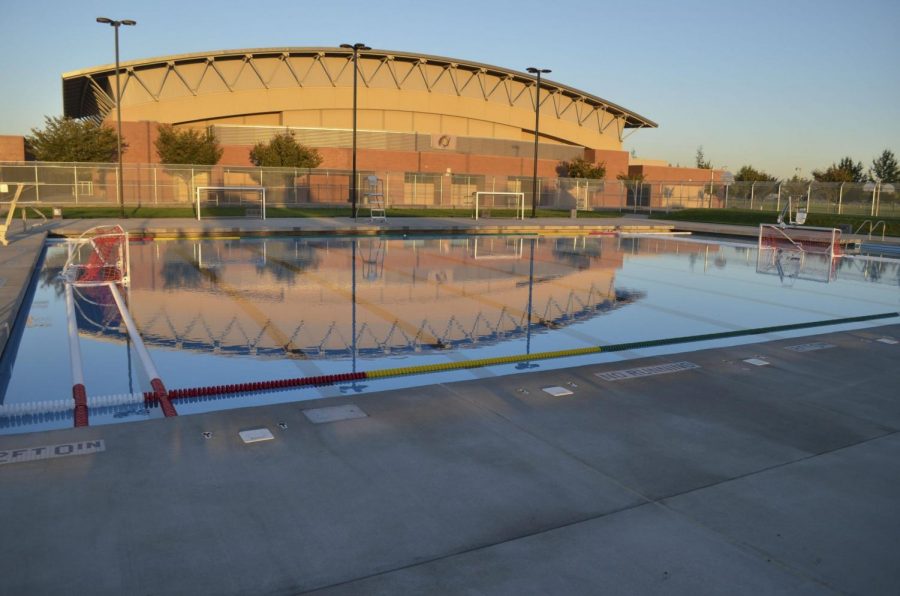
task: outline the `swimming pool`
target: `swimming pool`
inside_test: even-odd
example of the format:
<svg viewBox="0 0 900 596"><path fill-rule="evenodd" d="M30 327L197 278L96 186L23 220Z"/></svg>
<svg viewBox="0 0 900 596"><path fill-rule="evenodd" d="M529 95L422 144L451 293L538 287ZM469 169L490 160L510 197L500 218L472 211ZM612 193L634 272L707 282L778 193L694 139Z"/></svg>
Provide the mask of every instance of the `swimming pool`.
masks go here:
<svg viewBox="0 0 900 596"><path fill-rule="evenodd" d="M900 269L896 260L849 256L835 260L797 259L772 262L759 258L756 245L687 238L619 235L566 237L534 236L292 238L145 241L129 243L130 280L120 291L155 369L173 396L178 414L310 399L569 366L894 322L889 318L802 329L778 328L862 317L892 317L900 308ZM50 242L46 250L9 376L0 380L0 433L72 427L72 378L65 281L60 275L70 251L66 242ZM143 394L151 390L148 370L108 287L74 287L74 317L91 425L160 417L162 411ZM302 380L287 387L274 387L273 380ZM218 388L203 396L196 388ZM686 341L659 341L690 336Z"/></svg>

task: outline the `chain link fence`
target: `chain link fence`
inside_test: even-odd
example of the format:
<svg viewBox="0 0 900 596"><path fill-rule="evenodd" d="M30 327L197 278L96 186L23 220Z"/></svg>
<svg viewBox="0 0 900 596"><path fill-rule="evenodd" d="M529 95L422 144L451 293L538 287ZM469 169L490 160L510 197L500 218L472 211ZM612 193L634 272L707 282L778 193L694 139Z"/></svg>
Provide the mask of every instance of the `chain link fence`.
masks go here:
<svg viewBox="0 0 900 596"><path fill-rule="evenodd" d="M643 212L670 211L688 208L725 208L779 211L790 198L808 203L809 212L886 217L900 216L900 197L894 184L868 183L824 183L804 181L722 183L691 181L594 180L565 178L538 178L537 206L544 209L609 210ZM123 203L129 206L192 206L197 187L265 187L268 206L346 206L349 201L351 172L342 170L243 167L235 166L172 166L157 164L124 164L123 169ZM522 192L528 206L533 201L532 176L376 171L358 171L358 203L365 208L368 177L375 176L387 207L471 209L475 192ZM0 202L9 199L19 183L26 185L19 202L55 206L118 206L116 164L24 162L0 163L0 190L5 183L8 191L0 193ZM242 201L240 191L222 191L223 195L234 193L233 201Z"/></svg>

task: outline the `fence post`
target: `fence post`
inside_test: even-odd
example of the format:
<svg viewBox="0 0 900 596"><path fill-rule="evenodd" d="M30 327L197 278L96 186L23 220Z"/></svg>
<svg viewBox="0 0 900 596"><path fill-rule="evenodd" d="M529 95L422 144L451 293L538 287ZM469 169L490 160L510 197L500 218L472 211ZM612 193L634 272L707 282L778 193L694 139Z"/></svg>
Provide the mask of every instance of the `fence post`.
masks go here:
<svg viewBox="0 0 900 596"><path fill-rule="evenodd" d="M154 204L158 205L158 183L157 172L158 168L154 164L153 171L153 177L154 199Z"/></svg>
<svg viewBox="0 0 900 596"><path fill-rule="evenodd" d="M74 189L75 204L77 205L79 196L78 191L78 173L77 166L74 162L73 165Z"/></svg>
<svg viewBox="0 0 900 596"><path fill-rule="evenodd" d="M36 164L34 167L35 183L36 201L40 201L39 188L38 166Z"/></svg>
<svg viewBox="0 0 900 596"><path fill-rule="evenodd" d="M116 192L116 202L124 206L123 197L119 197L119 190L121 187L119 183L119 171L117 167L115 170Z"/></svg>
<svg viewBox="0 0 900 596"><path fill-rule="evenodd" d="M844 185L843 181L839 188L838 210L837 212L839 216L842 212L842 197Z"/></svg>
<svg viewBox="0 0 900 596"><path fill-rule="evenodd" d="M750 209L752 210L753 201L754 199L755 185L755 181L751 181L750 205Z"/></svg>
<svg viewBox="0 0 900 596"><path fill-rule="evenodd" d="M191 202L196 192L195 189L195 172L193 166L191 169L191 181L189 193L188 201ZM198 218L199 216L199 207L198 209Z"/></svg>
<svg viewBox="0 0 900 596"><path fill-rule="evenodd" d="M811 181L808 185L807 198L807 213L811 212L810 205L811 207Z"/></svg>

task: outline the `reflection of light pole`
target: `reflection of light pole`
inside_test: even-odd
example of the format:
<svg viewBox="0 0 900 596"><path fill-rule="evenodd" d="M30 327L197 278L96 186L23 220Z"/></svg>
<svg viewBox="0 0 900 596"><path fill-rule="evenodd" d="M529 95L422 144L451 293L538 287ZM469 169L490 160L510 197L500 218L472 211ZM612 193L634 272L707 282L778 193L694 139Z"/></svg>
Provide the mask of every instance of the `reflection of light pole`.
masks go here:
<svg viewBox="0 0 900 596"><path fill-rule="evenodd" d="M121 124L121 96L119 72L120 71L119 60L119 27L123 25L130 26L136 25L136 21L128 19L122 20L114 20L104 17L97 17L96 22L104 24L108 24L114 28L115 32L115 56L116 90L117 130L118 183L117 190L120 207L120 214L122 218L126 217L124 207L123 177L122 154L121 137L122 139Z"/></svg>
<svg viewBox="0 0 900 596"><path fill-rule="evenodd" d="M531 347L531 323L533 308L533 295L534 273L534 256L535 240L534 238L530 238L529 277L528 310L528 320L526 344L526 353L530 355Z"/></svg>
<svg viewBox="0 0 900 596"><path fill-rule="evenodd" d="M351 49L353 52L353 96L352 119L352 175L350 188L353 218L357 219L357 191L356 187L357 169L357 90L358 68L358 52L361 50L371 50L371 48L362 43L357 43L353 44L341 44L340 47L346 49Z"/></svg>
<svg viewBox="0 0 900 596"><path fill-rule="evenodd" d="M550 73L551 69L541 69L534 67L528 67L526 71L536 75L535 115L534 147L533 174L533 185L532 210L531 217L535 219L536 215L537 195L538 191L537 186L538 145L539 131L540 88L541 82L541 74Z"/></svg>
<svg viewBox="0 0 900 596"><path fill-rule="evenodd" d="M352 250L351 254L352 260L352 310L351 314L352 352L352 372L355 373L357 364L357 347L356 343L357 339L356 328L356 281L357 251L357 245L358 241L355 238L352 242Z"/></svg>
<svg viewBox="0 0 900 596"><path fill-rule="evenodd" d="M530 247L529 268L529 285L527 309L526 344L526 355L530 355L531 351L531 330L532 324L533 302L534 268L534 262L535 238L529 238ZM538 365L526 360L516 365L517 369L524 370L538 367Z"/></svg>

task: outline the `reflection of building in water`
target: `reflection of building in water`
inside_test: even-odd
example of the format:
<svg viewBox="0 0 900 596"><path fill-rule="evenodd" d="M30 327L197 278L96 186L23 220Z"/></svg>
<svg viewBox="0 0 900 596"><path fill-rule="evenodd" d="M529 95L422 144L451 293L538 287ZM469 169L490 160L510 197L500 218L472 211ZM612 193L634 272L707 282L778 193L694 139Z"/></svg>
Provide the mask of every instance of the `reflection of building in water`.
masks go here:
<svg viewBox="0 0 900 596"><path fill-rule="evenodd" d="M389 353L495 342L524 336L527 330L529 288L532 294L531 331L559 327L615 309L642 296L614 286L615 273L622 263L623 253L616 238L520 238L484 237L463 239L384 239L336 240L197 241L132 245L131 311L148 344L226 353L308 357L349 355L354 337L351 314L354 297L356 305L356 341L358 353ZM117 337L119 328L103 330L104 335ZM83 332L97 332L97 327L82 327ZM353 266L354 249L356 256L355 284Z"/></svg>

